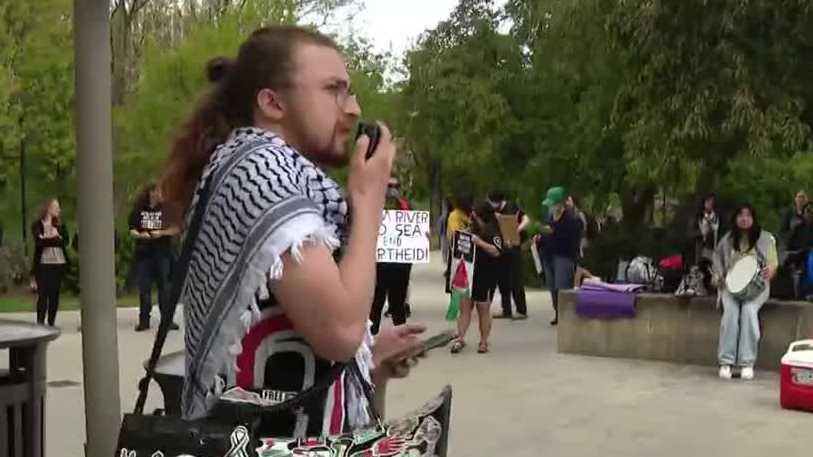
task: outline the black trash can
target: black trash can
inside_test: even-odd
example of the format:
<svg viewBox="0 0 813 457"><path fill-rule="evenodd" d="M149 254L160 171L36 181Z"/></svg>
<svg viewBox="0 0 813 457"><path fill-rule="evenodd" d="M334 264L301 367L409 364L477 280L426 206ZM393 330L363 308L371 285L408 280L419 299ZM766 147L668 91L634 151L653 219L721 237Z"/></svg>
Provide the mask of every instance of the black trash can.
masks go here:
<svg viewBox="0 0 813 457"><path fill-rule="evenodd" d="M47 343L59 336L59 329L25 322L0 319L0 352L7 352L9 358L8 371L0 372L0 457L42 457L45 453L45 438L44 419L46 386L46 355Z"/></svg>
<svg viewBox="0 0 813 457"><path fill-rule="evenodd" d="M164 398L164 414L171 416L181 416L181 397L184 380L185 368L185 351L179 351L168 354L159 358L155 370L154 379L158 384ZM148 362L147 360L144 364L146 370Z"/></svg>

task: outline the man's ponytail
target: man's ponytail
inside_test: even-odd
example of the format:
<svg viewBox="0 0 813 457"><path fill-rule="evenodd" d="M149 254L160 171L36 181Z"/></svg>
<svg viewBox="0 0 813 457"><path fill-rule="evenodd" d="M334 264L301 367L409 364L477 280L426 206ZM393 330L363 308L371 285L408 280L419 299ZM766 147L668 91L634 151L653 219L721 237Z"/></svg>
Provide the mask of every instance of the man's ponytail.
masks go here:
<svg viewBox="0 0 813 457"><path fill-rule="evenodd" d="M212 85L198 103L197 107L181 127L171 149L161 182L166 202L175 218L182 218L190 203L203 170L215 149L226 141L234 128L253 126L257 94L264 88L280 90L290 85L290 75L294 67L293 60L294 51L297 45L309 44L339 49L333 40L317 32L293 26L276 26L258 29L241 45L237 58L217 57L208 62L205 71L207 78Z"/></svg>

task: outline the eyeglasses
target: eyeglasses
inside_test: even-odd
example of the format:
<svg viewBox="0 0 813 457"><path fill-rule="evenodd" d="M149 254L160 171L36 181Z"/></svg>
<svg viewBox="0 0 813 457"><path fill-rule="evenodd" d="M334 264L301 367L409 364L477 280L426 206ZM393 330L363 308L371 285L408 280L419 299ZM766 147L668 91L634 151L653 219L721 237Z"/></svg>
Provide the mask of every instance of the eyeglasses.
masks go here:
<svg viewBox="0 0 813 457"><path fill-rule="evenodd" d="M335 98L336 105L340 107L344 107L350 97L355 97L356 95L351 85L344 81L335 81L324 88L332 94Z"/></svg>
<svg viewBox="0 0 813 457"><path fill-rule="evenodd" d="M322 89L329 93L333 96L338 107L344 108L350 97L355 97L356 95L351 85L346 81L340 80L336 80L325 85ZM284 86L288 89L301 89L308 90L311 88L306 85L291 84Z"/></svg>

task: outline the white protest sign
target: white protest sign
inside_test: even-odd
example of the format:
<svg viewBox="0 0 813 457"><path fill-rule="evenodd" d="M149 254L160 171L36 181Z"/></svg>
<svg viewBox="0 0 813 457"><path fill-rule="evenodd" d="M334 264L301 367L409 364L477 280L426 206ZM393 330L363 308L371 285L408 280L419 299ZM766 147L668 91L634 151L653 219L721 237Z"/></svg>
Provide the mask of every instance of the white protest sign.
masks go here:
<svg viewBox="0 0 813 457"><path fill-rule="evenodd" d="M417 264L430 262L430 215L428 211L387 210L383 214L377 244L377 262L388 263L400 263Z"/></svg>

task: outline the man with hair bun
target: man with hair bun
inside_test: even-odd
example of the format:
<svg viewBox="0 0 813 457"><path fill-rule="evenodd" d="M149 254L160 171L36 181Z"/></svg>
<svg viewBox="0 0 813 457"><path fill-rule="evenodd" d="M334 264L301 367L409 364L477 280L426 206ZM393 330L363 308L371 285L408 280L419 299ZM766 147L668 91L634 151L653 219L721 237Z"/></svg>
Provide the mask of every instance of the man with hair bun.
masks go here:
<svg viewBox="0 0 813 457"><path fill-rule="evenodd" d="M181 129L172 149L161 188L174 206L200 218L187 235L188 264L179 266L183 279L180 297L185 316L186 373L181 410L187 420L208 416L230 398L252 397L245 392L296 394L332 373L337 362L347 362L359 369L342 370L331 386L307 401L304 407L262 426L260 432L268 436L303 436L336 435L371 423L365 389L374 386L377 404L381 401L389 378L406 376L411 362L397 361L396 355L417 347L422 325L386 326L373 341L368 325L374 286L377 235L395 151L391 132L382 124L380 140L372 156L366 159L370 138L362 134L350 156L344 148L361 115L342 54L331 39L316 32L292 26L275 26L256 30L241 44L237 57L212 59L207 69L212 85ZM346 192L324 172L324 168L350 164Z"/></svg>

